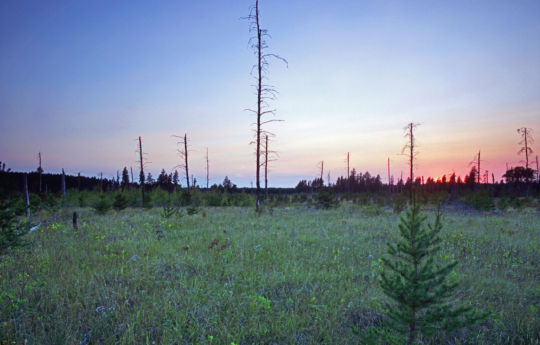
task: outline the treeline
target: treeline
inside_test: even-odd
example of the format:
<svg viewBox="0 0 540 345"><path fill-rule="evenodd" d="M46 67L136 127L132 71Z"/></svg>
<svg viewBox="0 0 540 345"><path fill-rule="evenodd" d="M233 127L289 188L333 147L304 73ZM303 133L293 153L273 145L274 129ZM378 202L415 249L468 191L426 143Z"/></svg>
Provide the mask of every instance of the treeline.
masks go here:
<svg viewBox="0 0 540 345"><path fill-rule="evenodd" d="M458 195L479 190L488 190L496 196L504 194L527 195L540 195L540 185L534 170L521 167L509 169L503 176L504 180L495 181L494 176L485 176L480 179L474 166L469 173L463 179L455 174L449 176L443 175L440 179L417 177L414 182L415 190L424 193L434 193L445 192ZM268 188L268 195L278 195L298 193L311 193L316 192L323 188L338 194L359 193L402 193L408 191L411 187L411 180L398 179L397 183L384 184L379 175L372 175L368 172L362 173L352 169L349 177L340 176L334 184L329 184L321 178L299 181L295 188ZM24 193L24 178L27 177L29 193L33 194L62 193L62 185L63 174L42 173L36 172L14 172L8 169L0 169L0 196L7 197L11 195ZM133 181L132 174L124 167L122 174L114 178L108 178L65 175L65 189L77 191L99 191L103 192L140 190L141 184ZM164 168L156 179L149 172L144 181L144 190L150 192L157 189L170 193L182 191L185 187L180 183L177 171L167 174ZM221 184L214 184L206 188L197 184L196 178L192 177L191 185L193 189L203 192L210 191L222 193L241 193L254 194L255 188L239 188L226 176Z"/></svg>
<svg viewBox="0 0 540 345"><path fill-rule="evenodd" d="M477 170L474 166L463 179L454 173L449 176L443 175L440 179L417 177L413 185L415 190L424 193L432 193L447 192L453 194L461 194L479 190L488 190L496 194L509 194L522 195L531 194L540 195L540 181L532 168L517 167L507 170L503 176L504 180L496 181L493 175L478 176ZM314 192L323 187L331 190L336 193L375 193L382 192L401 193L411 189L411 180L398 179L397 183L383 184L380 175L373 176L368 172L362 173L352 169L349 177L339 177L334 184L324 184L323 179L317 178L310 180L301 180L294 189L298 192Z"/></svg>

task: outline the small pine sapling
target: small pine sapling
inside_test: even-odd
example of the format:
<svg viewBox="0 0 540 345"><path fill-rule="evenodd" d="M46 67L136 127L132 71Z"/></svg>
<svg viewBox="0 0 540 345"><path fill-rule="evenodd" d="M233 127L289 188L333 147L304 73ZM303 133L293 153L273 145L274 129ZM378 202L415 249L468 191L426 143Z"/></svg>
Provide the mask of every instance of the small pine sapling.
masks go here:
<svg viewBox="0 0 540 345"><path fill-rule="evenodd" d="M113 207L116 211L120 211L126 208L128 203L127 199L122 193L118 193L115 195L115 199L113 203Z"/></svg>
<svg viewBox="0 0 540 345"><path fill-rule="evenodd" d="M440 249L441 241L439 234L442 228L440 207L433 224L424 225L426 217L422 215L418 206L413 205L401 219L399 226L400 236L396 243L388 243L388 257L382 259L384 268L380 274L380 284L383 291L394 303L388 307L388 315L391 327L400 333L407 335L407 344L414 344L420 334L428 338L440 332L449 332L470 325L486 316L478 312L471 306L457 306L452 296L458 284L449 277L457 263L455 260L447 264L436 263L435 259Z"/></svg>
<svg viewBox="0 0 540 345"><path fill-rule="evenodd" d="M178 208L174 205L170 197L170 195L166 203L163 207L162 212L161 214L163 218L168 219L170 218L179 212Z"/></svg>
<svg viewBox="0 0 540 345"><path fill-rule="evenodd" d="M8 248L24 246L26 243L22 237L28 232L28 223L19 220L18 215L19 211L12 200L4 200L0 202L0 256Z"/></svg>
<svg viewBox="0 0 540 345"><path fill-rule="evenodd" d="M99 200L93 207L95 210L97 214L102 215L106 214L109 210L111 208L111 204L106 199L104 194L100 194L100 198Z"/></svg>

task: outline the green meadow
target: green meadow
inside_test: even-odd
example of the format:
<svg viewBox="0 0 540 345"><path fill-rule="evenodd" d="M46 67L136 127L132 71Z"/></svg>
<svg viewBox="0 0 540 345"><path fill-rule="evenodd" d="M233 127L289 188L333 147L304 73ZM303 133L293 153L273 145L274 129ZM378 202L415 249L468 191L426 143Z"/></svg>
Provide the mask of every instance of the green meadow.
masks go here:
<svg viewBox="0 0 540 345"><path fill-rule="evenodd" d="M62 208L52 215L41 213L39 229L27 235L29 246L7 250L0 258L0 344L265 344L361 344L365 332L381 326L389 300L383 295L378 282L382 256L386 254L386 244L398 236L399 215L386 208L372 208L345 202L335 209L325 210L304 206L276 207L257 216L252 207L202 207L192 216L182 207L180 215L164 219L161 208L145 209L133 208L98 216L92 208ZM455 259L460 262L451 276L460 283L454 300L462 304L471 304L490 315L472 327L436 337L433 344L540 344L540 213L534 208L501 212L462 211L448 208L443 213L443 248L437 259L443 262ZM79 212L78 230L72 229L72 211ZM434 217L434 209L423 210L431 221Z"/></svg>

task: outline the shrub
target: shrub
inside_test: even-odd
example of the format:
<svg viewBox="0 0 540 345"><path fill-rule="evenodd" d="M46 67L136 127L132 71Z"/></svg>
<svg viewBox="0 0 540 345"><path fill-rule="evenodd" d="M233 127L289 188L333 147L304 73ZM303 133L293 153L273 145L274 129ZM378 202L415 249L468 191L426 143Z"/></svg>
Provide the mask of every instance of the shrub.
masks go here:
<svg viewBox="0 0 540 345"><path fill-rule="evenodd" d="M59 211L62 205L61 206L60 198L59 196L51 193L44 194L43 205L44 205L46 210L52 213L55 213Z"/></svg>
<svg viewBox="0 0 540 345"><path fill-rule="evenodd" d="M205 201L205 205L210 206L218 207L219 206L226 206L228 202L228 200L227 195L218 191L213 190L205 193L204 196Z"/></svg>
<svg viewBox="0 0 540 345"><path fill-rule="evenodd" d="M525 200L519 197L515 197L511 199L510 203L511 207L517 210L521 210L524 206L525 204Z"/></svg>
<svg viewBox="0 0 540 345"><path fill-rule="evenodd" d="M393 202L393 212L397 214L401 213L405 208L407 204L408 198L405 194L401 193L395 196Z"/></svg>
<svg viewBox="0 0 540 345"><path fill-rule="evenodd" d="M85 200L84 194L80 193L82 194L79 194L78 199L78 203L79 207L85 207L86 205L86 198Z"/></svg>
<svg viewBox="0 0 540 345"><path fill-rule="evenodd" d="M501 211L505 211L510 205L510 204L509 200L505 197L502 197L498 200L497 205L497 209Z"/></svg>
<svg viewBox="0 0 540 345"><path fill-rule="evenodd" d="M118 193L115 195L115 199L113 203L113 207L116 211L120 211L126 208L128 203L127 199L122 193Z"/></svg>
<svg viewBox="0 0 540 345"><path fill-rule="evenodd" d="M41 199L38 194L30 194L30 210L32 214L36 214L38 212L42 209L42 203Z"/></svg>
<svg viewBox="0 0 540 345"><path fill-rule="evenodd" d="M380 284L384 293L395 303L387 308L391 327L399 333L407 335L407 344L414 344L419 334L429 338L439 331L445 331L450 332L458 328L470 325L486 316L486 314L480 314L470 306L456 306L454 301L450 299L458 284L454 279L448 279L457 263L455 260L447 264L434 263L440 248L441 240L439 234L442 228L440 208L437 214L434 223L424 227L425 218L421 213L418 206L412 206L399 224L400 236L396 243L388 243L388 257L382 259L384 268L380 274Z"/></svg>
<svg viewBox="0 0 540 345"><path fill-rule="evenodd" d="M192 215L196 215L199 211L199 209L198 208L193 206L188 206L186 210L187 214L191 216Z"/></svg>
<svg viewBox="0 0 540 345"><path fill-rule="evenodd" d="M335 207L339 205L339 202L332 191L329 189L324 188L320 188L318 192L316 197L317 203L317 207L319 207L325 209L329 209Z"/></svg>
<svg viewBox="0 0 540 345"><path fill-rule="evenodd" d="M169 197L165 205L163 206L162 213L161 212L162 217L167 219L178 213L178 208L174 206L170 197Z"/></svg>
<svg viewBox="0 0 540 345"><path fill-rule="evenodd" d="M143 204L142 206L147 209L151 209L153 207L153 203L152 198L150 194L145 194L144 201L143 199Z"/></svg>
<svg viewBox="0 0 540 345"><path fill-rule="evenodd" d="M17 211L14 206L14 202L11 200L0 201L0 255L8 248L19 247L25 245L26 243L22 238L28 231L28 226L27 222L19 221L17 217Z"/></svg>
<svg viewBox="0 0 540 345"><path fill-rule="evenodd" d="M482 210L486 211L494 209L495 205L489 191L485 190L482 190L477 192L470 195L467 199L467 203L472 207L477 210Z"/></svg>
<svg viewBox="0 0 540 345"><path fill-rule="evenodd" d="M111 207L110 203L106 199L104 194L101 194L98 202L94 204L94 206L93 207L97 214L102 215L106 214L109 210Z"/></svg>

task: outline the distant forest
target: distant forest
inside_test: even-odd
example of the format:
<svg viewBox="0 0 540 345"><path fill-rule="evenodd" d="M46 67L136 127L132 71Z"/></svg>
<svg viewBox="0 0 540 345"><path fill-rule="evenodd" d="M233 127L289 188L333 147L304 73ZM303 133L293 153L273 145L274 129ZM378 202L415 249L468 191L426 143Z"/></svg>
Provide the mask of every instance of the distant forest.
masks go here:
<svg viewBox="0 0 540 345"><path fill-rule="evenodd" d="M528 193L535 195L540 195L540 182L536 171L522 167L516 167L508 170L503 176L504 180L496 181L494 177L485 175L479 178L474 166L469 173L463 179L453 174L449 176L444 175L440 179L417 177L414 182L417 191L428 193L445 191L449 193L458 193L474 191L480 188L490 190L495 193L509 193L517 195ZM399 193L410 189L410 180L398 179L397 183L384 184L379 175L373 176L368 172L362 173L352 169L349 177L338 177L336 182L329 185L321 178L315 178L311 180L302 180L293 188L268 188L268 194L310 193L325 188L337 193L377 193L382 192ZM4 167L0 171L0 196L5 197L24 192L24 176L27 175L29 193L60 193L62 189L62 174L41 173L41 192L40 188L40 174L36 171L28 173L20 172L14 172ZM107 178L65 175L65 188L82 191L121 191L125 189L140 188L140 183L133 181L125 168L122 174L113 179ZM179 181L178 172L168 174L163 169L156 179L150 173L145 177L144 185L147 191L159 188L169 192L178 191L184 188ZM256 188L239 188L226 176L221 184L213 184L207 188L197 184L196 178L192 178L192 187L202 190L215 190L232 193L253 192Z"/></svg>

